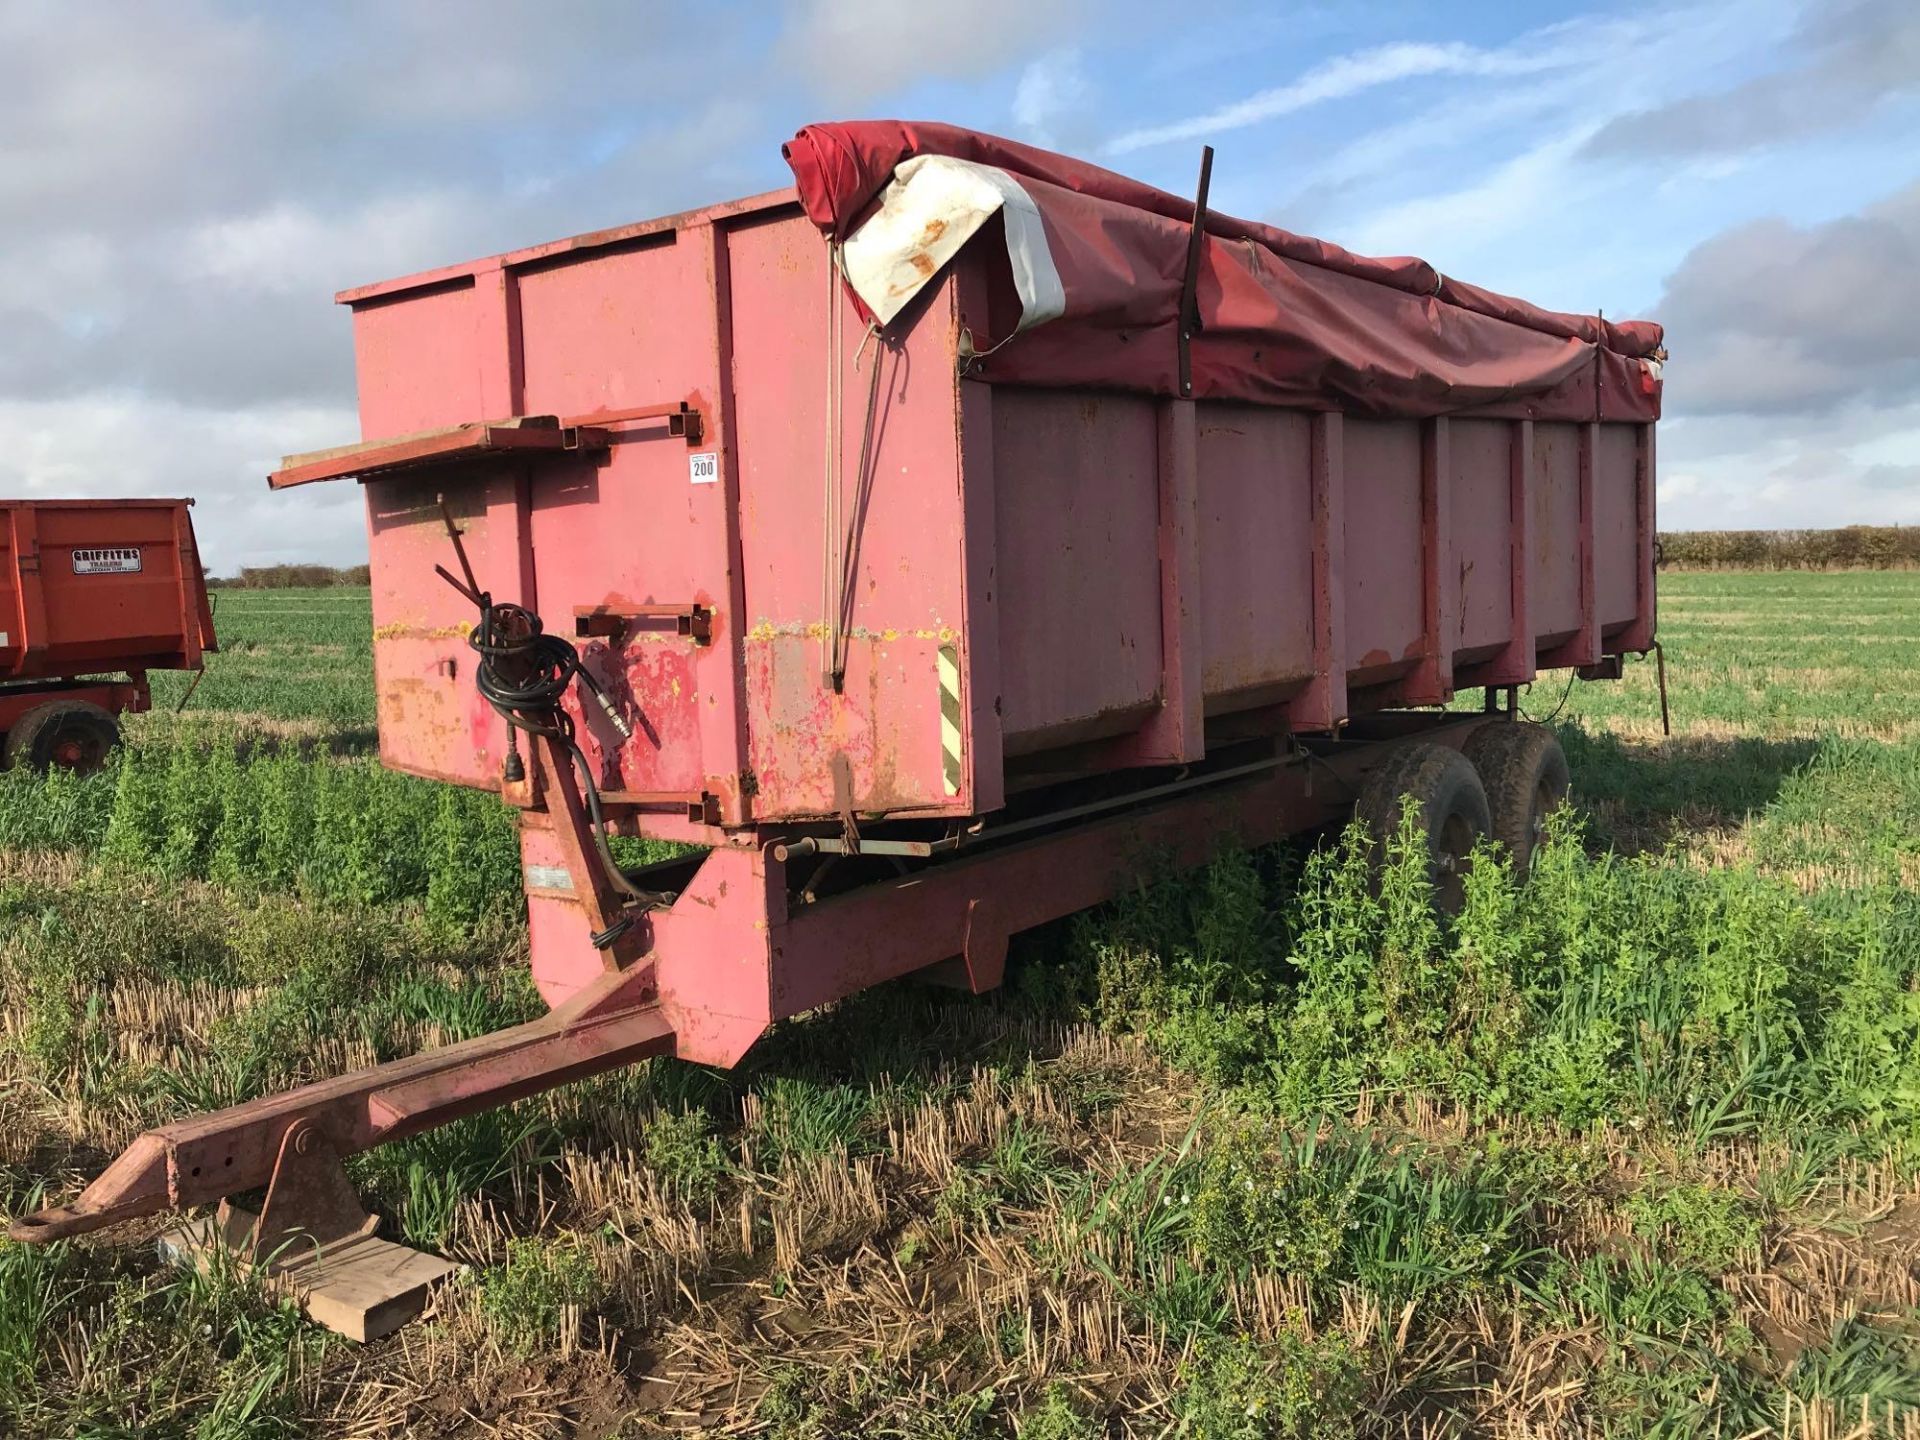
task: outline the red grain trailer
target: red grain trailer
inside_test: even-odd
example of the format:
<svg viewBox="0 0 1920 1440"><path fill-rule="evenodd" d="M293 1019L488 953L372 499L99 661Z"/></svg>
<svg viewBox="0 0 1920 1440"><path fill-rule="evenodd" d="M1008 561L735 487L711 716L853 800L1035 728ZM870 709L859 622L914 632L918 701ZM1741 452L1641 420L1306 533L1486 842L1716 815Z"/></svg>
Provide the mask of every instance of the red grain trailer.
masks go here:
<svg viewBox="0 0 1920 1440"><path fill-rule="evenodd" d="M197 670L217 645L187 499L0 500L0 704L5 763L43 769L55 764L83 772L99 769L119 737L116 716L150 708L149 670Z"/></svg>
<svg viewBox="0 0 1920 1440"><path fill-rule="evenodd" d="M1443 895L1477 836L1492 831L1524 859L1567 774L1551 733L1515 718L1514 689L1549 667L1605 679L1654 642L1653 430L1660 399L1658 328L1549 312L1445 278L1417 259L1380 260L1205 211L1205 168L1197 204L1046 152L945 127L874 123L810 127L787 148L798 188L351 290L364 443L288 460L274 486L357 477L368 500L381 756L396 769L495 792L519 811L534 975L553 1011L532 1024L160 1129L140 1139L75 1204L15 1222L15 1236L40 1240L269 1183L267 1238L299 1225L324 1239L360 1226L335 1157L649 1054L731 1065L774 1021L915 971L984 991L999 981L1010 935L1112 896L1148 863L1199 863L1224 842L1255 844L1360 813L1381 826L1414 794ZM700 843L698 855L628 874L611 863L609 831ZM1434 709L1468 686L1486 691L1479 712Z"/></svg>

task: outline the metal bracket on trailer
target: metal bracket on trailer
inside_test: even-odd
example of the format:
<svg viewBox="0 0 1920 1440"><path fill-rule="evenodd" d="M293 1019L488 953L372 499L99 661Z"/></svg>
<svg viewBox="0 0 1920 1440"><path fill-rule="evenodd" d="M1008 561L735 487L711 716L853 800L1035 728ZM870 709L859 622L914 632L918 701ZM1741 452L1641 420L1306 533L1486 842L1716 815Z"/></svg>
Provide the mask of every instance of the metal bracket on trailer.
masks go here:
<svg viewBox="0 0 1920 1440"><path fill-rule="evenodd" d="M597 637L624 640L630 632L645 625L649 621L671 621L677 634L691 638L701 645L711 644L714 609L695 601L683 604L610 605L578 606L574 610L576 636L580 638Z"/></svg>
<svg viewBox="0 0 1920 1440"><path fill-rule="evenodd" d="M1178 381L1181 398L1191 398L1193 391L1191 368L1191 340L1202 324L1198 301L1198 284L1205 238L1213 149L1204 145L1186 255L1180 304L1178 336Z"/></svg>
<svg viewBox="0 0 1920 1440"><path fill-rule="evenodd" d="M339 1154L317 1126L305 1119L296 1121L285 1130L261 1211L246 1247L251 1259L275 1255L294 1242L324 1247L375 1233L379 1219L367 1213L347 1178ZM220 1233L230 1233L235 1213L227 1200L220 1201Z"/></svg>
<svg viewBox="0 0 1920 1440"><path fill-rule="evenodd" d="M1624 655L1617 653L1603 655L1597 662L1576 667L1576 673L1582 681L1608 681L1622 679L1624 672Z"/></svg>

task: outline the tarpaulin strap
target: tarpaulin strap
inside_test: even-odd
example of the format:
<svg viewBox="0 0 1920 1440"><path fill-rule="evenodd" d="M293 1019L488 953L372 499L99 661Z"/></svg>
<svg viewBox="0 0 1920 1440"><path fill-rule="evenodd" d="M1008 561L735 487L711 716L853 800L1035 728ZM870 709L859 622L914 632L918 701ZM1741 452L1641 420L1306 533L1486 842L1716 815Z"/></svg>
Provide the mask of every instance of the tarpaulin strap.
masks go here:
<svg viewBox="0 0 1920 1440"><path fill-rule="evenodd" d="M841 309L841 247L837 241L829 241L826 280L826 395L823 497L822 612L823 629L822 682L837 690L834 666L838 651L839 596L837 592L839 519L840 405L842 340Z"/></svg>
<svg viewBox="0 0 1920 1440"><path fill-rule="evenodd" d="M883 347L876 343L870 366L868 389L856 473L856 490L852 511L842 535L839 549L835 628L831 661L831 683L836 693L842 688L846 666L846 645L852 617L847 611L854 588L850 568L857 553L857 532L866 511L873 461L873 442L880 393ZM881 326L871 322L855 356L855 366L859 366L869 344L881 336Z"/></svg>
<svg viewBox="0 0 1920 1440"><path fill-rule="evenodd" d="M842 284L846 282L842 244L830 241L827 283L827 376L823 513L823 682L838 694L843 683L846 663L847 601L851 585L848 567L854 550L847 524L843 520L841 463L843 434L842 381L844 342ZM863 515L879 396L882 345L875 344L862 429L852 524L857 525ZM871 344L883 335L878 321L870 322L853 359L857 369Z"/></svg>
<svg viewBox="0 0 1920 1440"><path fill-rule="evenodd" d="M984 350L976 349L971 330L963 327L957 349L956 365L957 373L963 378L974 371L988 358L1005 347L1022 332L1014 330Z"/></svg>

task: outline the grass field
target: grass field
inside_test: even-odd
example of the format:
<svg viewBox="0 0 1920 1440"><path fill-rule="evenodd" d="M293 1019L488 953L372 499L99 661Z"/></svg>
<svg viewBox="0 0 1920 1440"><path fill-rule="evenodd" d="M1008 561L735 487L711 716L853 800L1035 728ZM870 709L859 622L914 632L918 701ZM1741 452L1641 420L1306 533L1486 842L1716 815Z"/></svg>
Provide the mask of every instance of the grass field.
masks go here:
<svg viewBox="0 0 1920 1440"><path fill-rule="evenodd" d="M1524 703L1562 728L1581 798L1523 890L1483 862L1458 921L1436 925L1408 863L1375 891L1349 847L1239 854L1018 942L1005 993L977 1001L898 984L781 1028L732 1075L657 1061L355 1159L351 1169L394 1233L470 1267L426 1321L365 1348L315 1330L242 1277L163 1268L141 1230L112 1245L0 1246L0 1436L759 1434L777 1439L987 1437L1920 1435L1920 573L1669 575L1661 588L1675 734L1662 738L1651 663L1617 686L1537 684ZM117 772L81 782L0 775L0 1209L60 1198L152 1123L529 1017L512 827L494 803L388 774L374 766L366 592L226 592L219 655L187 714L142 717Z"/></svg>

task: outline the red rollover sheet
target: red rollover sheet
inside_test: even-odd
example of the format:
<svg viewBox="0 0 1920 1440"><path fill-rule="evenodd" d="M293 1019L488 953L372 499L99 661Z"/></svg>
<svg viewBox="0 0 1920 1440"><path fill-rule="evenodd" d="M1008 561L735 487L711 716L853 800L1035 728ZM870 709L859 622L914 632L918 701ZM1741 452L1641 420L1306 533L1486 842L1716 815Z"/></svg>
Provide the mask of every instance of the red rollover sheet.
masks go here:
<svg viewBox="0 0 1920 1440"><path fill-rule="evenodd" d="M931 122L868 121L808 126L783 148L809 216L840 249L847 281L871 316L890 321L962 244L984 231L981 243L1004 243L1016 309L994 317L997 334L975 337L977 374L990 381L1061 386L1097 386L1177 396L1180 309L1193 203L1093 165L1008 140ZM1444 277L1416 257L1373 259L1273 227L1209 212L1196 292L1200 326L1191 341L1192 396L1393 416L1457 414L1572 420L1649 421L1659 417L1662 331L1658 325L1555 312Z"/></svg>

